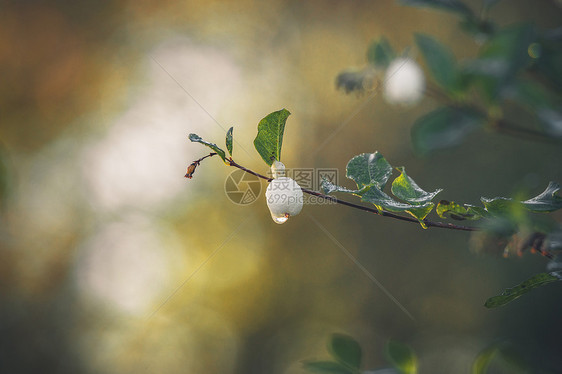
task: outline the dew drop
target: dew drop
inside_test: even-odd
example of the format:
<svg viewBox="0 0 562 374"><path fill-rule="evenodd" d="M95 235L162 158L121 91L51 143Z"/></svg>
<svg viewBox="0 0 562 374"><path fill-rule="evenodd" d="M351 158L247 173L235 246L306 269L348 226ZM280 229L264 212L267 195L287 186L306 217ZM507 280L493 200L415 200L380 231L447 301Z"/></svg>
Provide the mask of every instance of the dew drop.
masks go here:
<svg viewBox="0 0 562 374"><path fill-rule="evenodd" d="M273 221L278 224L282 224L286 222L289 218L289 214L287 213L279 215L277 215L271 214Z"/></svg>

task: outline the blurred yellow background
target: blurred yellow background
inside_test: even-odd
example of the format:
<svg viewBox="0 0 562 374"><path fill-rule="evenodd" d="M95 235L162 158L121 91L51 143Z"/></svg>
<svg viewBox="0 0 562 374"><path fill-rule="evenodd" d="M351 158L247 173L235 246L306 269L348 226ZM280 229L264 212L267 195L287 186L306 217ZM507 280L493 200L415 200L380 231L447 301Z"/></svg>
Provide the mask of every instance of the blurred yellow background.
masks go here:
<svg viewBox="0 0 562 374"><path fill-rule="evenodd" d="M326 357L325 342L331 332L351 333L365 348L366 368L386 366L382 348L389 338L407 343L419 354L421 373L467 373L477 352L496 341L509 339L527 360L541 362L545 369L560 370L562 289L558 284L539 290L500 310L487 310L482 306L486 298L544 269L545 260L533 255L511 260L469 252L468 233L428 230L339 206L306 205L302 213L281 226L272 222L263 196L249 206L233 205L223 190L230 170L217 157L204 161L191 180L183 178L186 166L209 151L187 140L188 132L223 146L225 130L234 125L234 156L238 163L264 174L268 171L252 144L260 118L283 107L291 111L284 138L283 161L290 168L338 168L343 185L346 163L353 155L378 150L394 165L403 165L424 189L444 188L440 198L477 203L478 197L540 192L550 180L562 182L562 148L480 132L459 147L421 159L410 150L411 122L438 104L427 98L414 108L391 107L378 96L347 95L335 89L335 76L348 66L362 67L369 42L384 35L398 51L413 47L413 32L426 32L452 47L459 59L473 55L479 47L457 27L457 17L442 12L403 7L390 0L368 1L100 1L7 1L0 3L0 159L3 185L0 223L0 371L4 373L302 373L300 359ZM501 24L526 21L545 29L562 25L562 8L553 1L510 0L500 3L491 14ZM413 315L413 321L343 253L341 249L315 222L331 233ZM477 10L481 1L468 1Z"/></svg>

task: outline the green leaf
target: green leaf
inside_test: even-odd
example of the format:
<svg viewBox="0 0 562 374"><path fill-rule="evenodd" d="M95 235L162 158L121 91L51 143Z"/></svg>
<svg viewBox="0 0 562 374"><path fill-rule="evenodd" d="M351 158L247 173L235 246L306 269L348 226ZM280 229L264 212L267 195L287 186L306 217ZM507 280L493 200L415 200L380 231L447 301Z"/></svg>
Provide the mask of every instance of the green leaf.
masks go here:
<svg viewBox="0 0 562 374"><path fill-rule="evenodd" d="M454 56L450 50L445 46L432 37L424 34L415 34L415 40L418 47L421 51L428 67L432 75L438 84L450 92L454 91L458 84L458 78L456 70L456 61Z"/></svg>
<svg viewBox="0 0 562 374"><path fill-rule="evenodd" d="M533 212L552 212L562 208L562 197L558 196L558 191L560 190L560 186L556 183L551 181L544 192L535 197L528 200L522 202L523 206L527 209Z"/></svg>
<svg viewBox="0 0 562 374"><path fill-rule="evenodd" d="M412 139L414 147L419 153L427 153L435 150L454 146L462 142L463 138L468 134L482 125L484 121L482 114L468 108L445 107L441 107L419 118L414 124L412 128Z"/></svg>
<svg viewBox="0 0 562 374"><path fill-rule="evenodd" d="M190 135L189 133L189 140L193 142L197 142L202 144L210 148L219 155L224 162L228 164L226 160L225 152L215 144L205 141L200 137L196 134L191 133Z"/></svg>
<svg viewBox="0 0 562 374"><path fill-rule="evenodd" d="M399 2L404 5L418 7L431 7L447 11L456 13L467 18L474 18L473 12L464 4L460 1L456 0L400 0Z"/></svg>
<svg viewBox="0 0 562 374"><path fill-rule="evenodd" d="M413 374L417 373L417 358L413 350L408 346L403 344L392 340L387 343L385 351L387 357L397 369L398 369L404 374Z"/></svg>
<svg viewBox="0 0 562 374"><path fill-rule="evenodd" d="M383 189L392 173L392 167L378 151L374 153L364 153L354 157L348 162L346 169L346 176L356 182L359 189L363 188L364 186L373 184Z"/></svg>
<svg viewBox="0 0 562 374"><path fill-rule="evenodd" d="M360 195L370 188L370 185L364 186L362 189L358 190L351 190L341 186L337 185L336 185L325 179L322 179L321 184L321 188L324 192L326 194L330 194L334 192L339 192Z"/></svg>
<svg viewBox="0 0 562 374"><path fill-rule="evenodd" d="M487 210L485 208L468 204L464 204L464 205L467 209L468 214L473 214L480 217L487 218L491 216Z"/></svg>
<svg viewBox="0 0 562 374"><path fill-rule="evenodd" d="M553 282L562 280L562 271L546 273L541 273L534 276L520 284L512 288L505 289L500 295L489 298L485 303L485 307L490 308L494 308L502 306L520 297L524 294L529 292L533 289Z"/></svg>
<svg viewBox="0 0 562 374"><path fill-rule="evenodd" d="M258 133L254 141L254 146L264 161L270 166L275 160L280 161L281 155L281 150L286 120L290 114L289 110L283 109L269 114L260 121L258 125Z"/></svg>
<svg viewBox="0 0 562 374"><path fill-rule="evenodd" d="M488 212L494 216L507 216L512 215L515 211L521 207L520 203L511 199L512 198L501 197L489 198L481 197L481 200L487 212Z"/></svg>
<svg viewBox="0 0 562 374"><path fill-rule="evenodd" d="M482 197L481 200L486 210L491 214L495 216L507 216L517 214L522 207L534 213L546 213L555 211L562 208L562 198L557 194L561 187L556 182L550 182L545 191L535 197L522 202L516 201L510 198L501 197L489 198Z"/></svg>
<svg viewBox="0 0 562 374"><path fill-rule="evenodd" d="M392 193L397 197L414 205L420 205L432 201L433 199L443 189L438 189L432 192L427 192L420 188L411 177L406 174L404 167L400 168L401 174L393 181L391 189Z"/></svg>
<svg viewBox="0 0 562 374"><path fill-rule="evenodd" d="M328 349L332 356L339 362L345 366L355 369L359 369L361 365L362 353L359 343L350 336L342 334L333 334L328 345Z"/></svg>
<svg viewBox="0 0 562 374"><path fill-rule="evenodd" d="M464 207L454 202L444 201L446 200L441 200L438 204L436 208L436 213L442 218L447 218L446 215L453 219L458 220L477 220L482 218L486 216L487 212L481 207L480 210L474 209L480 207L471 207L473 206Z"/></svg>
<svg viewBox="0 0 562 374"><path fill-rule="evenodd" d="M387 39L383 35L379 40L372 42L368 49L367 54L367 58L368 62L379 68L386 68L395 57L395 53L392 48Z"/></svg>
<svg viewBox="0 0 562 374"><path fill-rule="evenodd" d="M422 205L413 205L396 201L379 189L374 186L362 194L362 201L372 203L380 210L385 210L393 212L406 212L419 220L423 228L427 228L423 221L428 214L430 213L434 206L433 202L429 202Z"/></svg>
<svg viewBox="0 0 562 374"><path fill-rule="evenodd" d="M232 157L233 143L233 127L230 127L226 135L226 146L229 153Z"/></svg>
<svg viewBox="0 0 562 374"><path fill-rule="evenodd" d="M303 364L303 368L308 371L316 373L322 373L343 374L352 374L355 372L348 368L336 362L328 361L304 361Z"/></svg>

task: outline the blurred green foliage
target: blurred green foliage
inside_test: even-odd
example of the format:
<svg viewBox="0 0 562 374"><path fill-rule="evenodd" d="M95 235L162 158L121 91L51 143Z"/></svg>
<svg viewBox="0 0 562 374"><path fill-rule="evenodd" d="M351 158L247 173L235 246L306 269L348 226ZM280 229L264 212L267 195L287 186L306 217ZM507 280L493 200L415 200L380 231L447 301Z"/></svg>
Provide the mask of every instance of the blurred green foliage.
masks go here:
<svg viewBox="0 0 562 374"><path fill-rule="evenodd" d="M425 93L444 105L415 121L412 127L411 139L415 150L422 154L459 145L467 135L479 128L486 128L509 135L562 145L562 86L560 82L562 75L562 40L558 29L539 32L533 24L523 23L499 27L487 16L488 12L497 2L483 2L480 16L476 16L467 5L460 1L422 0L399 1L408 6L437 8L458 14L463 18L463 27L481 46L475 56L458 62L449 47L430 35L415 33L415 42L422 55L430 75L436 86L429 83ZM377 70L383 70L388 64L393 55L392 48L386 38L382 37L367 48L367 62ZM360 91L373 85L365 81L373 80L376 75L368 74L369 68L352 76L345 72L338 76L336 82L338 87L344 87L346 91ZM528 108L534 121L523 125L511 123L503 113L507 111L506 105L515 103L523 108Z"/></svg>

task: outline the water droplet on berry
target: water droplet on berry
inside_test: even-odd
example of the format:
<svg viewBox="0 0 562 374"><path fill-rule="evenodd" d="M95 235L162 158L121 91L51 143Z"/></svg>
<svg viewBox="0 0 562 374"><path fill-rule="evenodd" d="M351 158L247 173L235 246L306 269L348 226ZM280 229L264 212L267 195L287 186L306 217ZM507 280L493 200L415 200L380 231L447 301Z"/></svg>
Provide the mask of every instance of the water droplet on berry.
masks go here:
<svg viewBox="0 0 562 374"><path fill-rule="evenodd" d="M274 222L278 224L282 224L286 222L288 220L289 216L289 214L275 215L273 214L271 215Z"/></svg>

